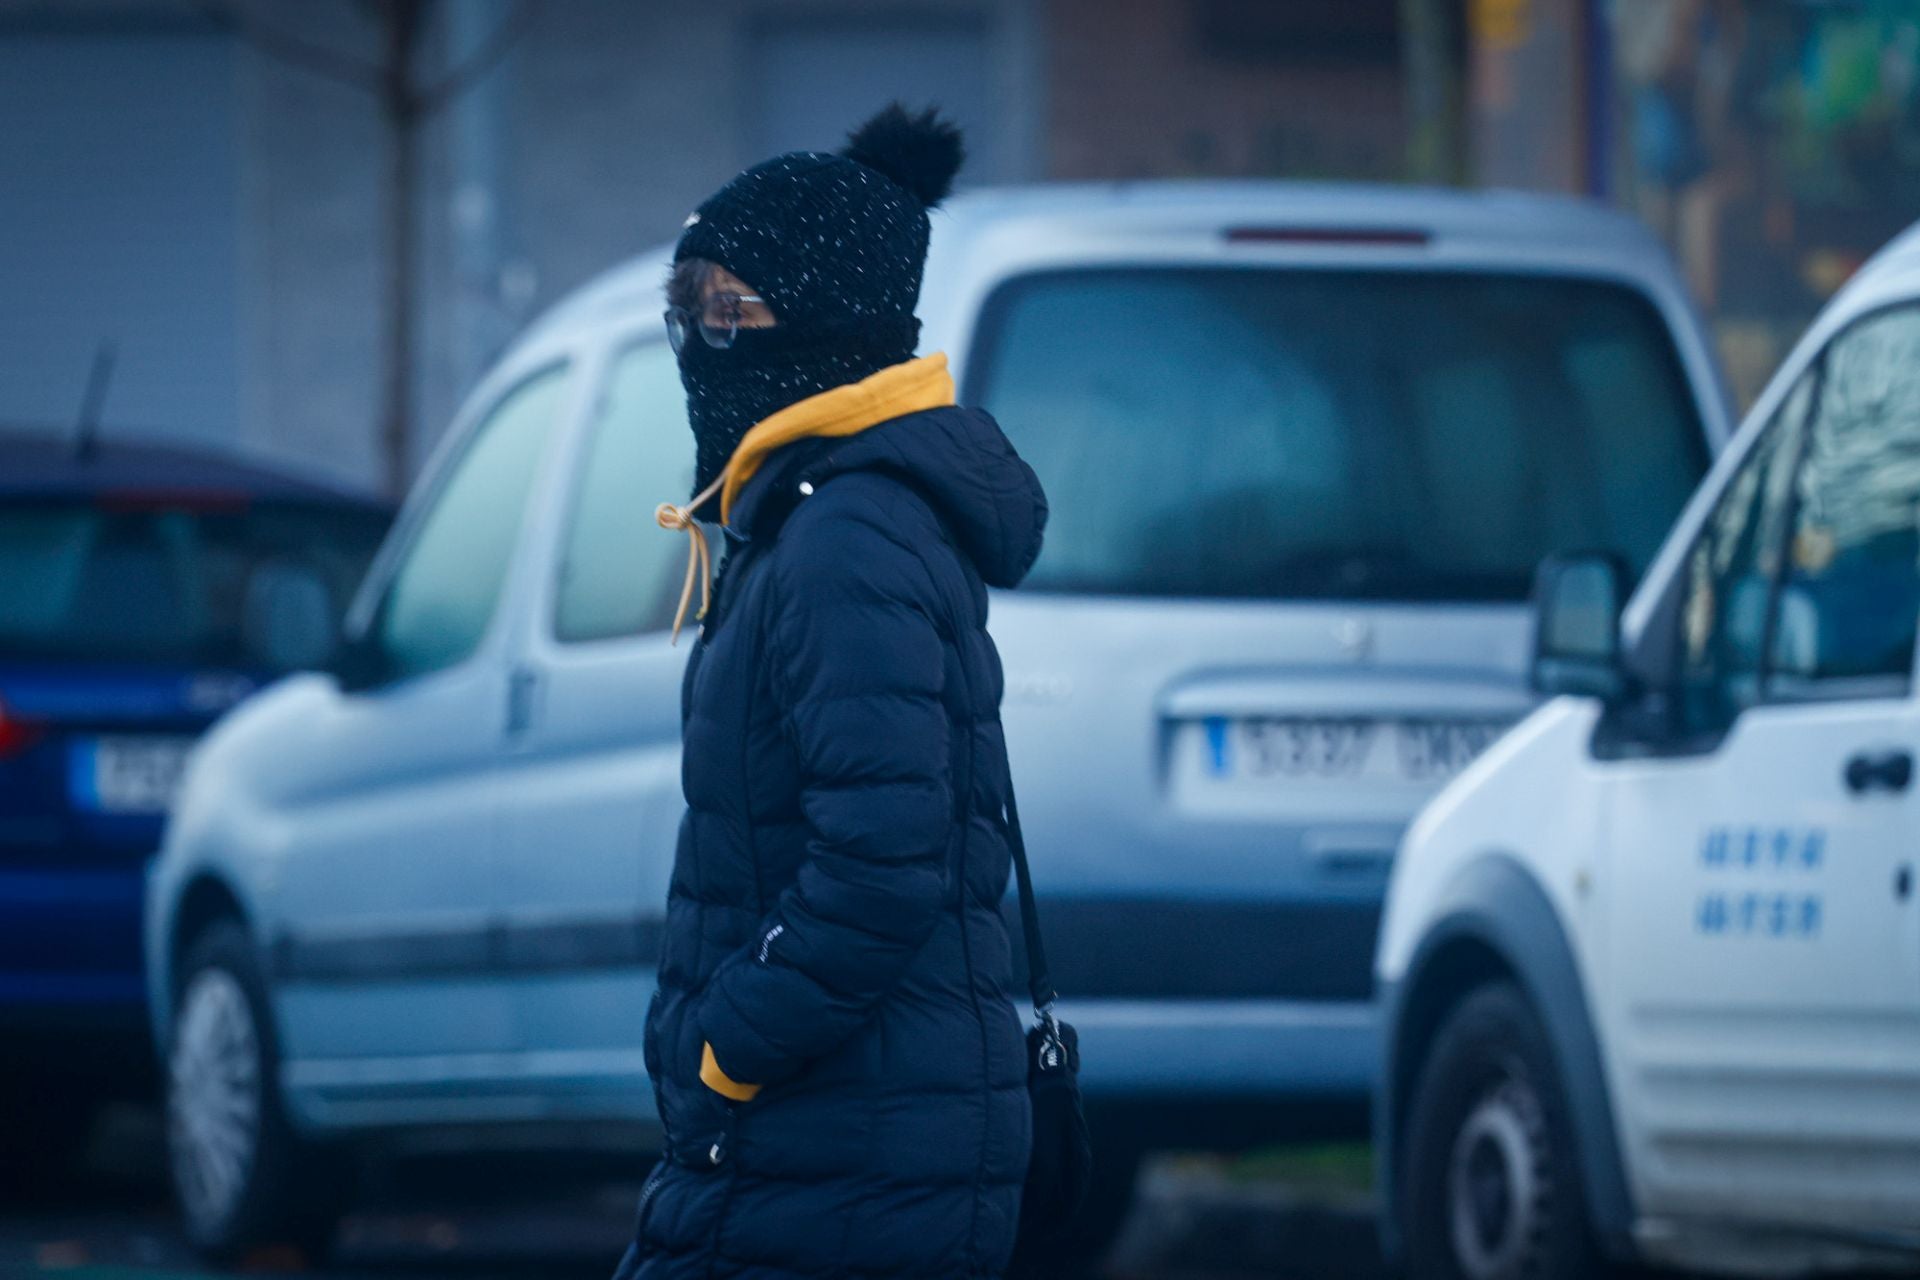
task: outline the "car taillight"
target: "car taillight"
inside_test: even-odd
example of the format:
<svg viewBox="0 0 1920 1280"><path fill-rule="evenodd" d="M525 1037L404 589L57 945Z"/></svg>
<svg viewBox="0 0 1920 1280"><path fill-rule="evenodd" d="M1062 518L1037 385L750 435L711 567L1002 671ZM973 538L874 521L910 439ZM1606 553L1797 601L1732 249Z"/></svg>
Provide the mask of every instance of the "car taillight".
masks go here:
<svg viewBox="0 0 1920 1280"><path fill-rule="evenodd" d="M0 760L5 760L23 753L44 735L45 727L37 722L25 720L10 712L4 703L0 701Z"/></svg>

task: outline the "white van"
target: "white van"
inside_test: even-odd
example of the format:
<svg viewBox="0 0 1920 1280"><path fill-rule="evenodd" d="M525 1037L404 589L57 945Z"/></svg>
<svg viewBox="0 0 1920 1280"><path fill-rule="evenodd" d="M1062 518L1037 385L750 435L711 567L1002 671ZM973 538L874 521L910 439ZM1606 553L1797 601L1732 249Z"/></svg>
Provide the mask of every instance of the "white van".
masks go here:
<svg viewBox="0 0 1920 1280"><path fill-rule="evenodd" d="M1603 556L1550 559L1537 580L1536 687L1556 696L1460 775L1409 829L1390 885L1377 962L1387 1052L1376 1112L1388 1241L1415 1277L1571 1277L1626 1259L1769 1276L1884 1262L1920 1267L1920 797L1912 787L1920 721L1914 694L1916 617L1920 615L1920 226L1888 247L1834 300L1792 354L1687 509L1622 614L1622 574Z"/></svg>

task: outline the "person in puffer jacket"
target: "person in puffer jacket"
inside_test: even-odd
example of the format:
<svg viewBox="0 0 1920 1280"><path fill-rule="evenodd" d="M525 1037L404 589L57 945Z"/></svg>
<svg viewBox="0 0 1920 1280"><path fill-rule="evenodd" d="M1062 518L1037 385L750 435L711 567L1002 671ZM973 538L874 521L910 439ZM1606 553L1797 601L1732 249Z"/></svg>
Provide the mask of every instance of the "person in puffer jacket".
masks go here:
<svg viewBox="0 0 1920 1280"><path fill-rule="evenodd" d="M664 949L645 1039L666 1153L646 1182L619 1280L995 1277L1004 1273L1013 1246L1031 1140L1024 1046L1008 932L1000 910L1010 872L1001 666L986 629L989 587L1015 586L1039 554L1047 507L1038 481L988 414L956 406L944 355L913 358L930 208L943 198L961 161L960 135L933 112L911 115L894 106L854 132L842 152L786 154L743 172L689 216L676 250L668 313L699 451L694 500L660 510L662 524L694 535L683 611L704 600L683 691L685 813L671 881ZM723 525L727 551L708 599L700 519Z"/></svg>

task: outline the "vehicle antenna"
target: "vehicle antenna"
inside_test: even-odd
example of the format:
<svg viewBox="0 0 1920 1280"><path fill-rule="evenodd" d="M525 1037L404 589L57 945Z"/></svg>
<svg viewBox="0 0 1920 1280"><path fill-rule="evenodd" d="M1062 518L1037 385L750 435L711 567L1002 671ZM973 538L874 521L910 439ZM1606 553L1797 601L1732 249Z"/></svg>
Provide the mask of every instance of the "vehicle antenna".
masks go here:
<svg viewBox="0 0 1920 1280"><path fill-rule="evenodd" d="M111 339L102 339L96 348L83 395L75 433L75 457L84 460L95 454L101 416L117 357L117 344Z"/></svg>

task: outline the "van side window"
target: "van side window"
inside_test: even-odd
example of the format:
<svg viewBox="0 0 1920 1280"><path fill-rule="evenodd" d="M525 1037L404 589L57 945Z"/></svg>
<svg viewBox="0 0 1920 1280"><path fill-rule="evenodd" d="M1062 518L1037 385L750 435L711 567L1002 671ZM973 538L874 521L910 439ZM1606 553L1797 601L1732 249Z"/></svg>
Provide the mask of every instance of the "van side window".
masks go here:
<svg viewBox="0 0 1920 1280"><path fill-rule="evenodd" d="M1903 696L1910 687L1920 603L1920 338L1920 307L1905 306L1875 314L1845 330L1829 346L1806 453L1794 483L1793 519L1771 650L1770 697Z"/></svg>
<svg viewBox="0 0 1920 1280"><path fill-rule="evenodd" d="M1720 495L1682 569L1684 593L1678 615L1676 714L1681 737L1690 739L1724 733L1741 711L1758 701L1768 612L1788 510L1793 464L1797 456L1819 373L1810 368L1792 389Z"/></svg>
<svg viewBox="0 0 1920 1280"><path fill-rule="evenodd" d="M385 671L394 678L415 676L457 665L478 648L492 617L513 556L524 507L549 436L565 400L568 367L560 365L534 375L505 394L476 429L416 529L382 602L376 626Z"/></svg>
<svg viewBox="0 0 1920 1280"><path fill-rule="evenodd" d="M684 534L670 534L658 527L653 515L660 502L684 502L691 490L695 451L686 416L684 393L670 346L662 338L632 346L616 357L601 393L572 499L557 583L553 634L562 642L582 642L635 635L669 625L687 554Z"/></svg>

